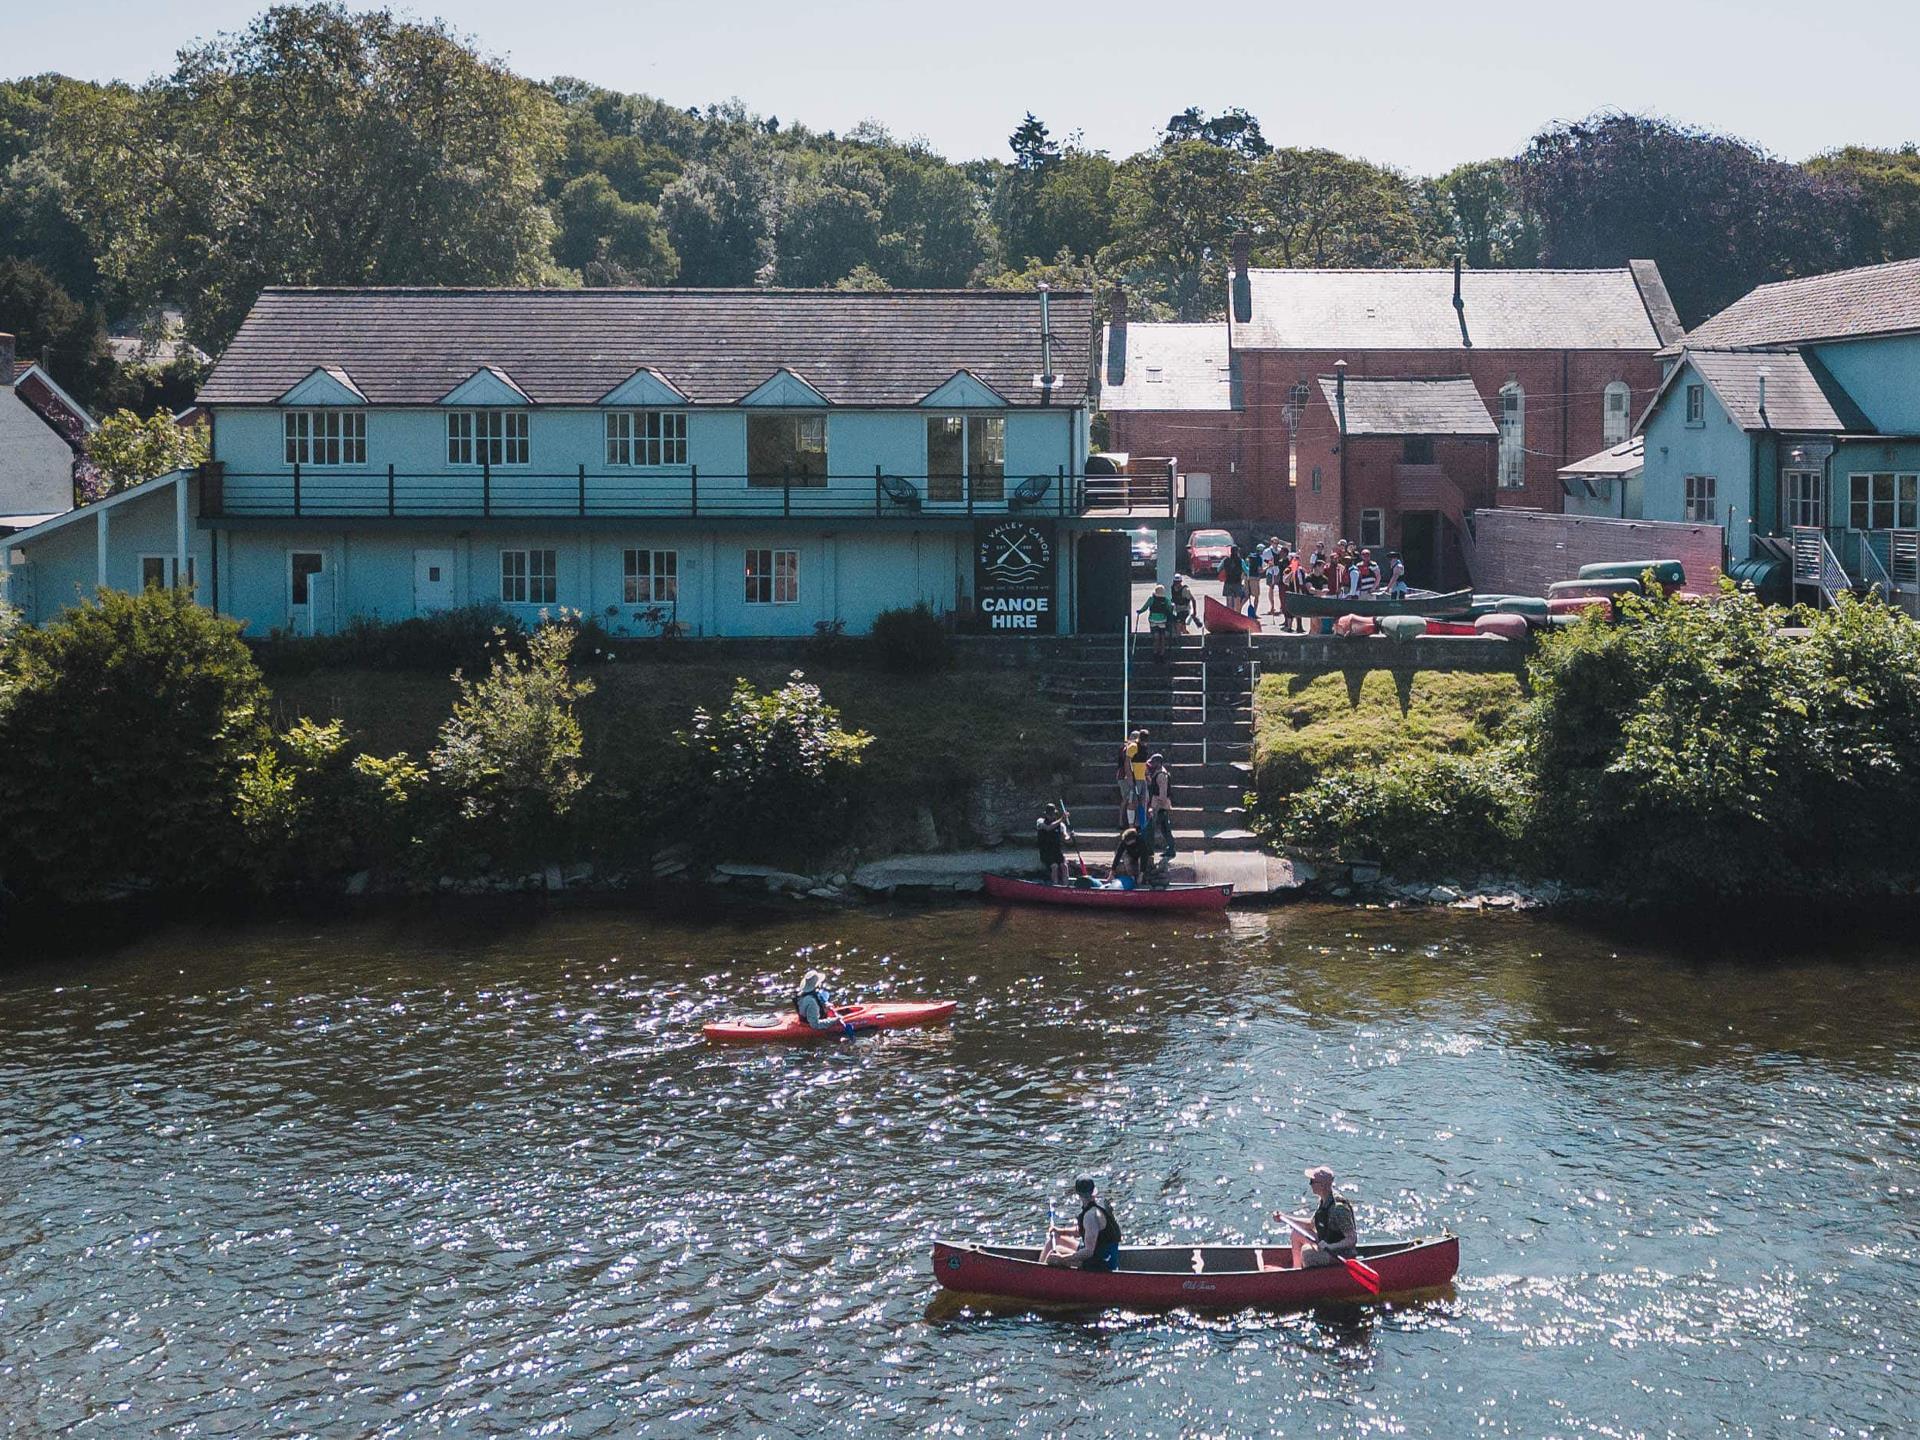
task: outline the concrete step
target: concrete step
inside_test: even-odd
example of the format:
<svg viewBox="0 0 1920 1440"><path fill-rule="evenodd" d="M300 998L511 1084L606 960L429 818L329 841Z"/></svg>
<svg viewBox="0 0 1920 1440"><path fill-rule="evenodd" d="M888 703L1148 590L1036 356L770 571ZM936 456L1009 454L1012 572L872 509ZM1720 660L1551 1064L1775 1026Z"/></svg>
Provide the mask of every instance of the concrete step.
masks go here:
<svg viewBox="0 0 1920 1440"><path fill-rule="evenodd" d="M1250 830L1223 826L1218 828L1182 828L1176 825L1174 832L1176 849L1180 851L1209 850L1253 851L1261 849L1260 838ZM1089 863L1104 863L1118 845L1119 832L1111 829L1085 829L1076 832L1082 850L1086 852Z"/></svg>

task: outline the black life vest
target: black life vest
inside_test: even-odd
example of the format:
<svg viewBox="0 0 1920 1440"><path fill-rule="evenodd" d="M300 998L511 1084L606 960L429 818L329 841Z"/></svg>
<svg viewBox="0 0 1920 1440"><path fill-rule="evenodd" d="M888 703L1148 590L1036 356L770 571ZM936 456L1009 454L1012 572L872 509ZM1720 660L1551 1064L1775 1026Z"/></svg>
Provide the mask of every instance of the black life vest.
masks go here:
<svg viewBox="0 0 1920 1440"><path fill-rule="evenodd" d="M1088 1201L1080 1211L1078 1224L1083 1238L1085 1233L1085 1216L1091 1211L1101 1214L1102 1224L1099 1243L1089 1259L1099 1261L1108 1261L1117 1258L1122 1236L1120 1227L1110 1206L1096 1201Z"/></svg>
<svg viewBox="0 0 1920 1440"><path fill-rule="evenodd" d="M801 991L794 996L795 1013L804 1020L808 1019L801 1007L801 1001L811 994L819 1008L819 1018L823 1020L833 1019L827 993L817 989Z"/></svg>
<svg viewBox="0 0 1920 1440"><path fill-rule="evenodd" d="M1351 1214L1351 1204L1343 1197L1333 1193L1319 1202L1313 1217L1314 1228L1317 1239L1324 1245L1338 1245L1353 1238L1351 1231L1340 1231L1335 1229L1332 1222L1333 1210L1336 1204L1345 1205Z"/></svg>

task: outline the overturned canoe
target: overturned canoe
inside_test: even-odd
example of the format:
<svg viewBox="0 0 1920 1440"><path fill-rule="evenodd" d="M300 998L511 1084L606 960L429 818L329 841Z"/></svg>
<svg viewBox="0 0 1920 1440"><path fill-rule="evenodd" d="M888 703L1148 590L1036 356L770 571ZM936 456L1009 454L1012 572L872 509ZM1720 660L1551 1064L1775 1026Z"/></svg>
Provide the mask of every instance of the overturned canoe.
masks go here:
<svg viewBox="0 0 1920 1440"><path fill-rule="evenodd" d="M1409 615L1436 618L1462 617L1468 615L1473 601L1472 591L1466 589L1447 593L1411 592L1399 599L1384 595L1360 596L1319 595L1289 592L1282 595L1282 608L1288 616L1338 616L1358 614L1377 618L1392 615Z"/></svg>
<svg viewBox="0 0 1920 1440"><path fill-rule="evenodd" d="M983 876L983 888L989 897L1003 901L1097 909L1187 911L1223 910L1232 896L1231 884L1148 886L1130 889L1061 885L990 874Z"/></svg>
<svg viewBox="0 0 1920 1440"><path fill-rule="evenodd" d="M1438 1289L1452 1282L1459 1268L1459 1238L1449 1235L1403 1243L1361 1245L1358 1256L1380 1276L1380 1295L1372 1295L1340 1265L1293 1270L1289 1241L1247 1246L1121 1246L1119 1269L1106 1272L1043 1264L1037 1248L935 1241L932 1260L935 1279L947 1289L977 1296L1045 1304L1136 1309L1286 1307L1371 1300Z"/></svg>
<svg viewBox="0 0 1920 1440"><path fill-rule="evenodd" d="M807 1041L842 1038L846 1032L841 1029L816 1030L805 1023L796 1012L750 1016L703 1025L705 1039L715 1042L746 1043ZM911 1002L880 1002L836 1007L835 1014L857 1032L937 1024L950 1018L957 1005L955 1000Z"/></svg>

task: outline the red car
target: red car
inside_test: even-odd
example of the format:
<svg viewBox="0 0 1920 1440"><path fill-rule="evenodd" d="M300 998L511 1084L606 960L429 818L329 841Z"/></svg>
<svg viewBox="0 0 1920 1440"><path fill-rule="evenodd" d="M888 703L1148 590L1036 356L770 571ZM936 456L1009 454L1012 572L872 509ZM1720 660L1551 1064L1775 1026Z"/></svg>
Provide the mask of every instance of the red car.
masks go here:
<svg viewBox="0 0 1920 1440"><path fill-rule="evenodd" d="M1194 577L1216 574L1235 543L1228 532L1218 529L1203 529L1192 532L1188 541L1188 573Z"/></svg>

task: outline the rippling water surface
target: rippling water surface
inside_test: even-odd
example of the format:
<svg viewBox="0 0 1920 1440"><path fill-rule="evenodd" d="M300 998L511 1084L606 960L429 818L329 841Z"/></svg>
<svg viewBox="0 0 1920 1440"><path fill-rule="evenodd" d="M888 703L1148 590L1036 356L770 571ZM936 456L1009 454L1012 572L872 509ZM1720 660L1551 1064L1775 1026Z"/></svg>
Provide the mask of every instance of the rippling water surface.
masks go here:
<svg viewBox="0 0 1920 1440"><path fill-rule="evenodd" d="M1134 925L980 910L693 922L538 911L168 931L98 955L26 964L0 979L0 1416L24 1435L218 1435L1895 1436L1920 1431L1919 972L1907 947L1834 944L1755 968L1527 920L1317 911ZM1337 1167L1374 1237L1458 1231L1464 1270L1451 1296L1409 1306L1304 1314L986 1314L937 1302L926 1256L934 1234L1037 1240L1048 1197L1081 1169L1105 1175L1130 1238L1196 1241L1270 1235L1266 1212L1299 1201L1304 1164ZM958 994L966 1001L951 1031L903 1032L820 1048L706 1048L699 1023L782 1000L809 961L871 998Z"/></svg>

